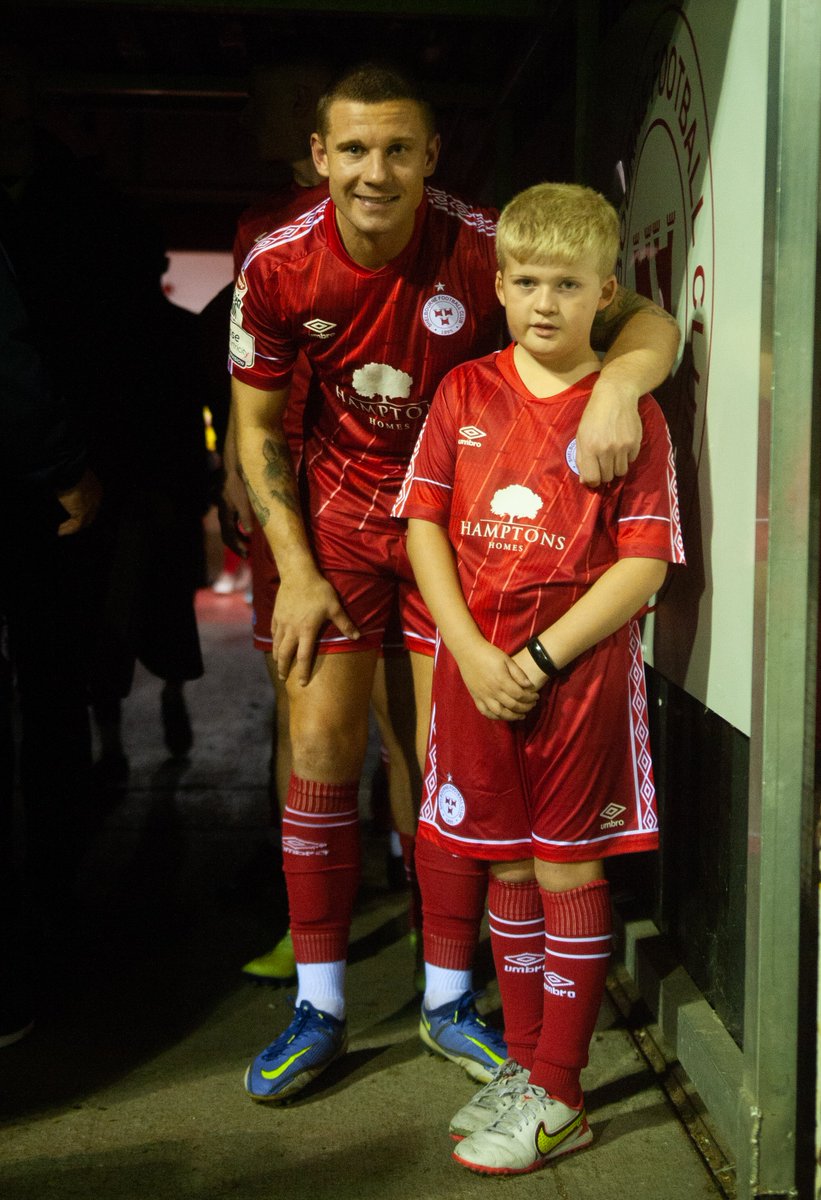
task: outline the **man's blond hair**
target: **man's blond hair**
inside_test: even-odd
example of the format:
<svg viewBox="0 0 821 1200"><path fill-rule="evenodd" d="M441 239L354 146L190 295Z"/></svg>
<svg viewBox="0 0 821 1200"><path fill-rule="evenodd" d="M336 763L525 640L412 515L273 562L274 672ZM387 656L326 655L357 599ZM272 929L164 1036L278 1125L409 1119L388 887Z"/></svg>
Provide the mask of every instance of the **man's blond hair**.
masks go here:
<svg viewBox="0 0 821 1200"><path fill-rule="evenodd" d="M619 220L615 209L600 193L581 185L558 183L542 183L533 186L516 195L503 209L497 227L496 248L499 267L503 270L508 257L520 263L539 263L551 258L574 263L587 254L594 258L600 278L604 279L613 273L619 248Z"/></svg>

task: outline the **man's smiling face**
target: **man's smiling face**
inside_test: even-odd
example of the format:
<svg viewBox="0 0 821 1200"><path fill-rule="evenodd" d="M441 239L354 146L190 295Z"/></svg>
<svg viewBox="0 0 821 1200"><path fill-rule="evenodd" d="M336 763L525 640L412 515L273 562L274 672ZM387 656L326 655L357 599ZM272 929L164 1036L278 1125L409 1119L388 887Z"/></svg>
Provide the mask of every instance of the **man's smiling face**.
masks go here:
<svg viewBox="0 0 821 1200"><path fill-rule="evenodd" d="M327 133L312 135L312 150L317 171L329 180L330 193L336 207L339 231L346 248L354 259L371 259L373 250L379 250L378 257L386 261L400 253L412 235L416 211L422 199L425 179L433 173L438 156L440 138L429 129L420 105L411 100L398 100L372 104L338 99L330 106Z"/></svg>

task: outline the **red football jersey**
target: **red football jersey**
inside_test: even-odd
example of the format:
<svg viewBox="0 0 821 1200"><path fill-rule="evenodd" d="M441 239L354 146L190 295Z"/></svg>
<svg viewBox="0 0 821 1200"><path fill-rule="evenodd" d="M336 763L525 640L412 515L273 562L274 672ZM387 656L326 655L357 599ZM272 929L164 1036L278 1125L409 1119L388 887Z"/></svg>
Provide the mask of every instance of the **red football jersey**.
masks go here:
<svg viewBox="0 0 821 1200"><path fill-rule="evenodd" d="M261 202L246 209L239 217L233 248L234 276L239 274L245 259L255 242L321 202L328 194L327 181L311 187L305 187L291 181Z"/></svg>
<svg viewBox="0 0 821 1200"><path fill-rule="evenodd" d="M575 460L575 432L597 376L593 373L554 397L538 398L520 380L510 348L454 369L441 384L395 506L395 516L427 519L446 527L455 550L462 589L473 617L487 639L511 654L557 619L620 557L637 556L684 562L672 449L664 415L650 395L642 398L639 407L644 432L640 453L625 477L592 490L580 485Z"/></svg>
<svg viewBox="0 0 821 1200"><path fill-rule="evenodd" d="M232 373L251 385L270 390L288 385L297 353L302 349L313 369L309 398L310 433L305 448L312 526L327 520L362 529L366 522L386 522L437 384L452 366L498 345L502 313L495 296L494 213L469 207L441 191L428 187L418 210L412 239L399 256L377 271L365 269L348 257L338 233L333 202L329 199L254 245L237 280L232 316L230 351Z"/></svg>

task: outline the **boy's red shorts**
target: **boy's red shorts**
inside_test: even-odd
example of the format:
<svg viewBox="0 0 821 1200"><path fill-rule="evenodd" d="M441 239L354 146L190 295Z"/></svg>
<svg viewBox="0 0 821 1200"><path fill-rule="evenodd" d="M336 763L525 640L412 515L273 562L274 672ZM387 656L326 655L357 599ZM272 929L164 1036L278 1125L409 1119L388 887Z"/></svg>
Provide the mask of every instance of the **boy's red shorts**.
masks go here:
<svg viewBox="0 0 821 1200"><path fill-rule="evenodd" d="M440 642L435 659L432 714L419 833L453 854L492 861L514 861L533 857L547 861L589 861L612 855L658 848L658 825L650 754L644 674L638 625L635 621L578 658L565 676L544 686L538 706L521 722L494 721L480 715L450 654Z"/></svg>
<svg viewBox="0 0 821 1200"><path fill-rule="evenodd" d="M325 526L313 531L314 550L322 572L336 590L348 614L360 630L361 638L352 642L330 623L322 628L317 646L317 653L335 653L376 648L389 653L405 649L432 656L435 644L435 626L416 586L406 551L404 529L400 522L392 522L389 531L336 530ZM252 572L253 604L252 623L254 647L270 653L272 647L271 624L279 577L269 544L256 522L251 537L249 554Z"/></svg>

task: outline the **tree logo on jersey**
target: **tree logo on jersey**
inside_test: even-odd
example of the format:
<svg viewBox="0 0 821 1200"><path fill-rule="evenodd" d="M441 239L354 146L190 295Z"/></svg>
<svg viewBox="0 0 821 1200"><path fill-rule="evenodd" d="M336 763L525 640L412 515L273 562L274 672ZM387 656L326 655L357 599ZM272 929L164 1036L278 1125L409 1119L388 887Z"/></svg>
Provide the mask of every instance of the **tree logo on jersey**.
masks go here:
<svg viewBox="0 0 821 1200"><path fill-rule="evenodd" d="M538 526L526 522L534 522L544 503L542 498L529 487L518 484L511 484L494 492L490 504L491 516L478 519L461 519L460 530L461 536L485 538L489 543L491 549L522 552L527 545L538 545L562 551L565 547L567 539L566 535L544 530Z"/></svg>
<svg viewBox="0 0 821 1200"><path fill-rule="evenodd" d="M436 294L428 299L422 308L422 319L424 324L432 333L442 336L449 336L456 333L463 327L466 317L466 311L464 306L459 300L447 294Z"/></svg>
<svg viewBox="0 0 821 1200"><path fill-rule="evenodd" d="M450 776L448 781L440 787L438 795L438 809L443 821L449 826L455 826L460 824L464 817L466 809L464 798L458 789L450 781Z"/></svg>
<svg viewBox="0 0 821 1200"><path fill-rule="evenodd" d="M353 372L352 378L353 394L337 386L336 394L343 403L357 411L368 415L370 424L382 429L409 429L426 414L427 406L408 402L413 384L413 377L404 371L384 363L371 362Z"/></svg>
<svg viewBox="0 0 821 1200"><path fill-rule="evenodd" d="M315 318L303 323L305 328L314 336L325 339L330 337L336 328L336 323L327 321L320 318Z"/></svg>
<svg viewBox="0 0 821 1200"><path fill-rule="evenodd" d="M576 455L577 445L575 437L567 446L565 457L568 467L578 476L580 473L577 464Z"/></svg>
<svg viewBox="0 0 821 1200"><path fill-rule="evenodd" d="M510 973L536 973L542 968L544 961L544 953L523 952L516 955L505 956L504 960L505 964L504 971Z"/></svg>
<svg viewBox="0 0 821 1200"><path fill-rule="evenodd" d="M544 984L545 990L556 996L571 998L575 998L576 994L575 990L575 982L562 976L553 970L544 971Z"/></svg>
<svg viewBox="0 0 821 1200"><path fill-rule="evenodd" d="M512 484L496 492L492 498L490 507L493 514L502 518L507 517L511 524L521 517L533 521L544 504L542 498L525 485Z"/></svg>

